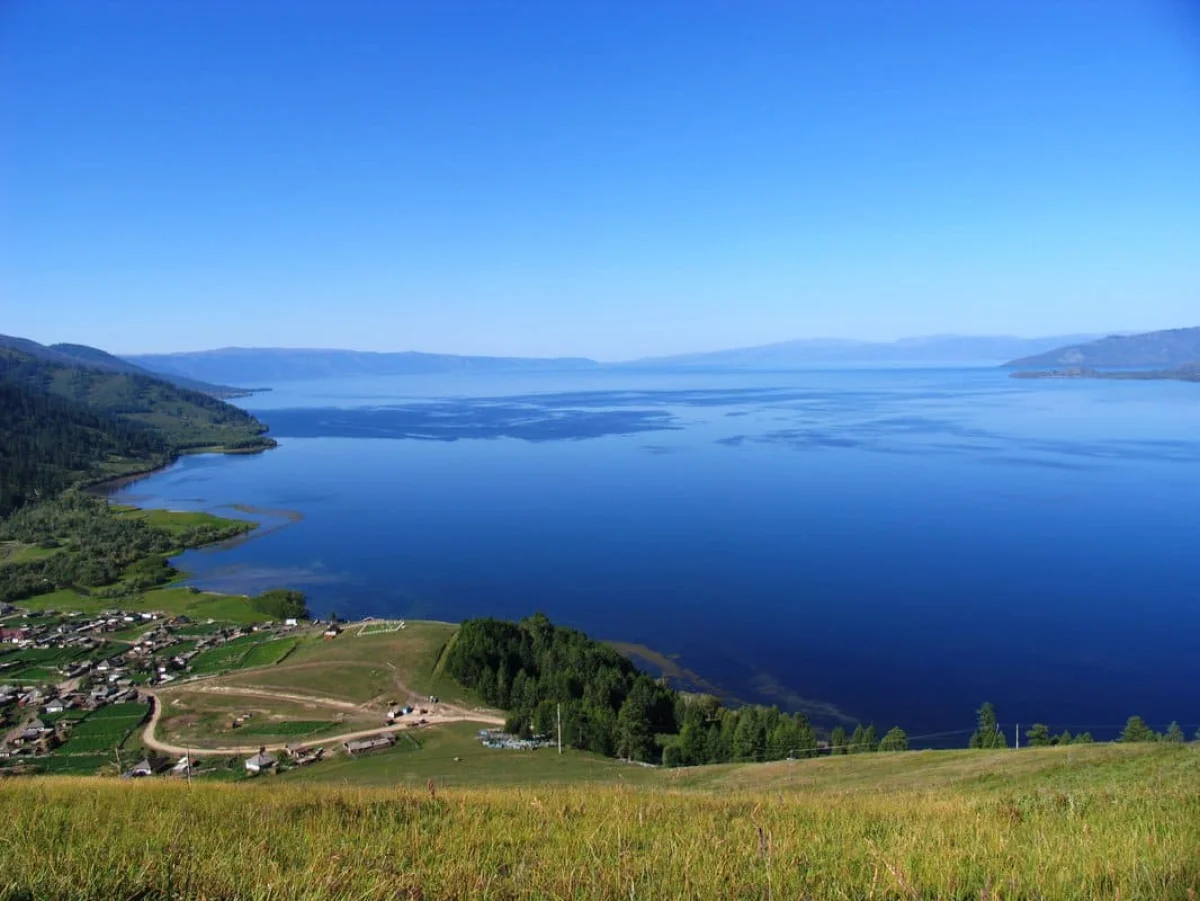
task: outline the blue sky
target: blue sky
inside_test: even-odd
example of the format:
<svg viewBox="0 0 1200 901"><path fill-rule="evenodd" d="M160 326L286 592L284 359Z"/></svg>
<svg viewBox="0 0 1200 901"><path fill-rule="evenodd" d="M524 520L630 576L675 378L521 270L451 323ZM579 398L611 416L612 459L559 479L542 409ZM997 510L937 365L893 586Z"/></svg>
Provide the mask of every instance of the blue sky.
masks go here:
<svg viewBox="0 0 1200 901"><path fill-rule="evenodd" d="M943 332L1035 335L1200 325L1200 19L1184 1L1117 0L830 0L826 2L411 2L10 0L0 5L0 332L137 353L252 344L541 355L582 354L609 359L826 336L877 339Z"/></svg>

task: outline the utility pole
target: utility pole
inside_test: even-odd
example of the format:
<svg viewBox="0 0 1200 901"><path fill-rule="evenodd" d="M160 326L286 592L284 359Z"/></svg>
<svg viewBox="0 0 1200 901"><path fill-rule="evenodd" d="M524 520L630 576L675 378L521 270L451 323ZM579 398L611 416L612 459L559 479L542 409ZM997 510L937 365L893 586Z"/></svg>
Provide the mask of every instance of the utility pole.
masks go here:
<svg viewBox="0 0 1200 901"><path fill-rule="evenodd" d="M556 705L557 719L558 749L559 756L562 754L562 735L561 712L561 703Z"/></svg>
<svg viewBox="0 0 1200 901"><path fill-rule="evenodd" d="M192 765L190 749L190 742L186 747L186 769L187 783L189 790L191 785L191 773Z"/></svg>
<svg viewBox="0 0 1200 901"><path fill-rule="evenodd" d="M1020 750L1020 724L1017 722L1015 730L1015 748Z"/></svg>

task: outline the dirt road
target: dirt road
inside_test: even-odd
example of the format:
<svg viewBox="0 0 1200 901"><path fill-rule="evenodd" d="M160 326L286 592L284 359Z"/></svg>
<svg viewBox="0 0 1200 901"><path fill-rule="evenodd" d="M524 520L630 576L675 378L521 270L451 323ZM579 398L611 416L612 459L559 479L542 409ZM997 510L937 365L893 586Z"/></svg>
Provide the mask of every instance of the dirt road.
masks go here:
<svg viewBox="0 0 1200 901"><path fill-rule="evenodd" d="M213 748L185 747L158 740L156 732L163 708L162 702L154 692L144 691L152 703L152 713L143 733L143 741L147 746L160 753L182 756L190 752L193 757L238 755L249 752L246 746ZM300 702L363 713L364 709L358 705L326 698L223 686L206 686L189 690L207 693L238 695ZM505 724L502 717L447 705L438 705L440 711L419 717L428 725L465 721L497 726ZM400 731L409 727L404 721L394 725L355 731L299 742L307 746L328 745ZM291 742L264 745L265 750L270 752L282 750Z"/></svg>

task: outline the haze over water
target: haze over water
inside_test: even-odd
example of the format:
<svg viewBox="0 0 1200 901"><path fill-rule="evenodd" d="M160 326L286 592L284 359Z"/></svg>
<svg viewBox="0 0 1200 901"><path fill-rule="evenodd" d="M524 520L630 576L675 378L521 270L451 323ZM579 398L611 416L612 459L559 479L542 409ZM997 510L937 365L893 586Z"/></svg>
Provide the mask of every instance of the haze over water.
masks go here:
<svg viewBox="0 0 1200 901"><path fill-rule="evenodd" d="M980 369L715 374L626 372L500 377L438 376L286 383L241 402L270 425L281 447L260 457L191 457L117 494L144 505L224 511L231 504L303 514L299 522L264 513L261 535L233 548L190 552L180 562L200 587L248 592L282 584L305 589L315 614L452 619L486 615L517 618L539 610L596 637L645 644L737 698L808 710L828 726L839 717L902 726L915 736L969 728L978 703L993 700L1005 726L1041 721L1107 736L1134 712L1157 724L1198 721L1200 557L1195 552L1196 497L1200 497L1200 386L1171 382L1018 381L1000 371Z"/></svg>

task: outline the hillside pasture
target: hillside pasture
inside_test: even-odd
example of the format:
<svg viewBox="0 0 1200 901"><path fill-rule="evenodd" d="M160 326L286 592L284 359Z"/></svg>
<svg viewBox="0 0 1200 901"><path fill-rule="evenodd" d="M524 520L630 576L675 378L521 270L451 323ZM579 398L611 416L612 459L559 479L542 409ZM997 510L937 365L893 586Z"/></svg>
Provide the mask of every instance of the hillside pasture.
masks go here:
<svg viewBox="0 0 1200 901"><path fill-rule="evenodd" d="M1188 898L1200 889L1200 755L1195 747L1131 747L977 752L980 772L905 788L867 787L858 771L876 765L864 755L840 759L804 790L681 788L650 784L453 788L438 784L370 788L301 784L290 775L233 785L147 780L132 784L109 780L43 779L12 782L0 796L0 814L9 827L0 855L6 895L31 898L136 897L423 899L506 899L580 898L897 899L1121 899L1125 901ZM929 756L896 754L897 767L929 768ZM797 770L823 761L797 761ZM970 780L987 771L986 785Z"/></svg>

